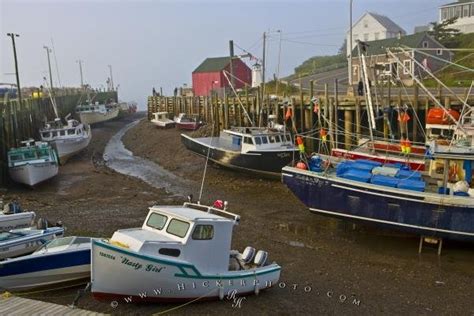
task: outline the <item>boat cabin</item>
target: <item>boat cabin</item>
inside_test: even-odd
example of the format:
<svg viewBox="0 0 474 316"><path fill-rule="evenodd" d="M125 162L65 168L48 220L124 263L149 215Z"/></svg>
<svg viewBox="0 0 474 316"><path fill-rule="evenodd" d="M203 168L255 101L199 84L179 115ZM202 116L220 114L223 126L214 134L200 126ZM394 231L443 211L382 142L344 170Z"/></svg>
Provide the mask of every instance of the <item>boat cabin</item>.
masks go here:
<svg viewBox="0 0 474 316"><path fill-rule="evenodd" d="M9 167L13 167L21 165L28 163L36 163L47 162L56 160L55 155L53 150L47 143L41 142L35 142L35 145L30 144L34 141L24 141L25 147L15 148L11 148L8 154Z"/></svg>
<svg viewBox="0 0 474 316"><path fill-rule="evenodd" d="M33 253L36 254L42 254L59 252L69 250L77 250L81 248L88 249L86 248L90 248L91 237L86 237L71 236L67 237L53 239L46 243Z"/></svg>
<svg viewBox="0 0 474 316"><path fill-rule="evenodd" d="M42 141L50 141L56 139L67 138L71 138L75 136L82 136L86 131L83 124L80 123L76 120L68 120L68 126L60 126L56 127L53 125L46 124L45 128L40 130L41 136Z"/></svg>
<svg viewBox="0 0 474 316"><path fill-rule="evenodd" d="M169 121L170 119L168 117L168 112L155 112L154 114L153 112L154 120L161 121Z"/></svg>
<svg viewBox="0 0 474 316"><path fill-rule="evenodd" d="M95 104L83 105L78 105L76 108L76 113L92 113L97 112L105 114L108 110L105 104L99 104L97 101Z"/></svg>
<svg viewBox="0 0 474 316"><path fill-rule="evenodd" d="M230 138L233 147L240 147L242 152L243 153L251 151L262 151L281 150L282 148L291 149L295 148L290 134L283 131L274 131L267 128L238 127L230 130L224 130L222 137Z"/></svg>
<svg viewBox="0 0 474 316"><path fill-rule="evenodd" d="M151 207L142 227L140 228L118 230L113 235L110 243L131 249L136 252L160 257L165 260L170 259L194 264L201 271L223 272L228 271L229 259L233 227L238 224L240 217L224 210L192 203L186 203L182 206L155 206ZM188 271L193 275L193 271Z"/></svg>

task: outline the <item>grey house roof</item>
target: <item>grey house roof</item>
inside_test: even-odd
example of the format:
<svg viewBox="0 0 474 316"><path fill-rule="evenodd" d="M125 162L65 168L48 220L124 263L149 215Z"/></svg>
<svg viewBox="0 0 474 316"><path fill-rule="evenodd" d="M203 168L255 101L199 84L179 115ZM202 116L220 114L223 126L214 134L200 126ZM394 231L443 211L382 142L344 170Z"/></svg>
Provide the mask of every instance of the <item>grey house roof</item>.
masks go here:
<svg viewBox="0 0 474 316"><path fill-rule="evenodd" d="M406 36L402 36L400 39L396 38L390 38L381 40L365 42L368 44L367 51L367 55L378 55L385 54L387 48L404 47L404 46L412 48L421 48L423 40L429 40L437 44L442 48L444 47L425 32L421 32ZM354 57L358 57L358 51L357 47L353 49L352 56Z"/></svg>
<svg viewBox="0 0 474 316"><path fill-rule="evenodd" d="M394 30L398 32L402 32L402 34L406 34L406 31L394 22L389 18L385 16L370 12L367 14L369 14L373 17L388 30Z"/></svg>

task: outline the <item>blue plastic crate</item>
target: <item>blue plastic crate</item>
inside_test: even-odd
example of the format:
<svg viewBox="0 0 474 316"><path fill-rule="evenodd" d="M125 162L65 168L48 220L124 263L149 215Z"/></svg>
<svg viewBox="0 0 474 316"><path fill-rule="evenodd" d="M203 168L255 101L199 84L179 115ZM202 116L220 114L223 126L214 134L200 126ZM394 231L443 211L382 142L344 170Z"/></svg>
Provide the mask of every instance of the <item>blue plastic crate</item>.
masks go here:
<svg viewBox="0 0 474 316"><path fill-rule="evenodd" d="M368 172L362 170L354 169L350 169L339 176L342 178L343 178L356 181L368 183L371 177L371 174Z"/></svg>
<svg viewBox="0 0 474 316"><path fill-rule="evenodd" d="M398 182L397 188L411 190L416 191L423 192L425 191L425 187L426 185L424 181L420 181L407 179L400 179L399 184Z"/></svg>
<svg viewBox="0 0 474 316"><path fill-rule="evenodd" d="M397 186L400 181L400 179L393 177L381 175L373 175L370 180L370 183L374 184L379 185L390 187L397 187Z"/></svg>

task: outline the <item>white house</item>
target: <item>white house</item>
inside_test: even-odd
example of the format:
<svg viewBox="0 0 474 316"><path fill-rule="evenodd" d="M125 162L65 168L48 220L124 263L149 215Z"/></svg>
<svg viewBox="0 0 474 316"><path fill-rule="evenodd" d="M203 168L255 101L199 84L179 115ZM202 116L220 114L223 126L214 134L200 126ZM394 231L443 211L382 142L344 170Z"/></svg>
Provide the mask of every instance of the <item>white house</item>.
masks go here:
<svg viewBox="0 0 474 316"><path fill-rule="evenodd" d="M352 49L356 46L357 40L366 41L383 40L381 39L393 38L406 35L406 31L390 19L388 17L374 13L367 12L352 26L352 46L347 45L347 55L348 57ZM350 30L348 30L346 36L348 44L350 41Z"/></svg>
<svg viewBox="0 0 474 316"><path fill-rule="evenodd" d="M470 0L457 0L459 1L444 5L439 8L439 21L440 23L446 20L454 17L458 18L454 24L453 23L451 27L458 29L462 33L470 33L474 32L474 1Z"/></svg>

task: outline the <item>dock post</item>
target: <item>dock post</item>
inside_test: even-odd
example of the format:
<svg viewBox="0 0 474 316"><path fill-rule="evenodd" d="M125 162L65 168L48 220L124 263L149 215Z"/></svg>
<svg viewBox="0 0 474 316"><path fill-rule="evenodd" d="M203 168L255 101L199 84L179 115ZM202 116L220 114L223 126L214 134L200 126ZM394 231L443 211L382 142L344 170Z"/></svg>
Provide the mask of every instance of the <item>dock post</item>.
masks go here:
<svg viewBox="0 0 474 316"><path fill-rule="evenodd" d="M300 86L300 103L301 101L300 108L300 131L302 134L305 130L304 123L304 100L303 91L301 85Z"/></svg>
<svg viewBox="0 0 474 316"><path fill-rule="evenodd" d="M352 110L344 110L345 136L345 148L346 150L350 150L352 146L352 138L351 140L352 135L353 115Z"/></svg>
<svg viewBox="0 0 474 316"><path fill-rule="evenodd" d="M361 108L360 101L360 96L356 96L355 99L355 113L356 119L355 117L356 131L356 137L357 143L360 139L361 133L361 111L360 106Z"/></svg>

